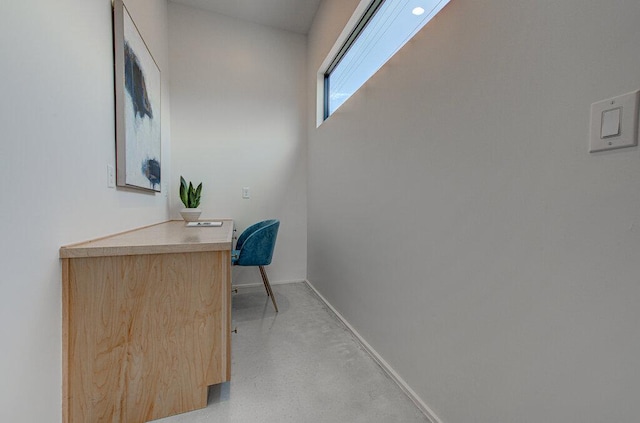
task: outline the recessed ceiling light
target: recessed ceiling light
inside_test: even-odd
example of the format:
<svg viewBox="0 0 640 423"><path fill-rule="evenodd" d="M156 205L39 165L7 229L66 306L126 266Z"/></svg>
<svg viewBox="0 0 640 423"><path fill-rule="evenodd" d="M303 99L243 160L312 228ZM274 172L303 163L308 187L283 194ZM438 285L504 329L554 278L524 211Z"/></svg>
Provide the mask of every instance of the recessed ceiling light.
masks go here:
<svg viewBox="0 0 640 423"><path fill-rule="evenodd" d="M417 7L413 9L412 12L414 15L418 16L422 15L425 11L426 10L421 7Z"/></svg>

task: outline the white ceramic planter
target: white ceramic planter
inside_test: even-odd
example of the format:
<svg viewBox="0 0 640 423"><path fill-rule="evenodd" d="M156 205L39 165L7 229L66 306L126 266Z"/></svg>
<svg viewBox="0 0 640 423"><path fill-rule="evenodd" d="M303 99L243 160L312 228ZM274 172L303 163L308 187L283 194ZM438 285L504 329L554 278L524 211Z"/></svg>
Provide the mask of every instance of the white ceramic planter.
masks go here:
<svg viewBox="0 0 640 423"><path fill-rule="evenodd" d="M180 211L181 215L185 221L190 222L196 221L198 220L201 213L201 209L197 208L185 208Z"/></svg>

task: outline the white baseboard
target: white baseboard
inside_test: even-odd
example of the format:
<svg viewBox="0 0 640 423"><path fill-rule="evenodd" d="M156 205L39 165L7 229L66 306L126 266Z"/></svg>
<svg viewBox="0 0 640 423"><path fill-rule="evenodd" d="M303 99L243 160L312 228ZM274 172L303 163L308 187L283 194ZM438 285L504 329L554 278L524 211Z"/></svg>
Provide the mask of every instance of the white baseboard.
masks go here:
<svg viewBox="0 0 640 423"><path fill-rule="evenodd" d="M305 282L356 338L367 352L387 374L415 404L418 408L427 418L432 423L443 423L435 414L422 400L413 390L397 373L357 331L348 322L317 290L307 279Z"/></svg>

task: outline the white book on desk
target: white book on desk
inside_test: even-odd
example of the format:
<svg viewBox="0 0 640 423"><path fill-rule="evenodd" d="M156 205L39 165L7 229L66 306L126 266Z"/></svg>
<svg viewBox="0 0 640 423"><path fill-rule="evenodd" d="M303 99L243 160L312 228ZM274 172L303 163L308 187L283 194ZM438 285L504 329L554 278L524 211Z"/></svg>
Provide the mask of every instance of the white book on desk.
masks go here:
<svg viewBox="0 0 640 423"><path fill-rule="evenodd" d="M222 221L199 221L197 222L189 222L185 225L188 227L221 227L223 223Z"/></svg>

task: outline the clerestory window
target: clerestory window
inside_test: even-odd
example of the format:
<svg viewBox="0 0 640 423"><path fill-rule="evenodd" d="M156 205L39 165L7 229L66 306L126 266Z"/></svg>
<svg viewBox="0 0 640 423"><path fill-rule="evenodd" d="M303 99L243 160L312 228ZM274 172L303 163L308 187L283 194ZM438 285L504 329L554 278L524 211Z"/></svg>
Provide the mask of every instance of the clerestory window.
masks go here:
<svg viewBox="0 0 640 423"><path fill-rule="evenodd" d="M405 44L441 10L451 0L372 0L324 73L324 104L323 119L327 119Z"/></svg>

